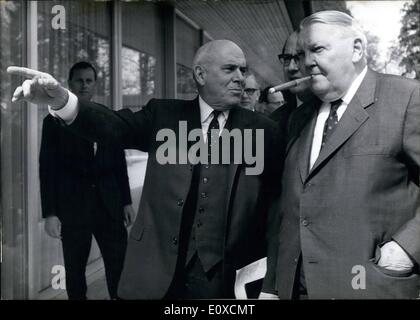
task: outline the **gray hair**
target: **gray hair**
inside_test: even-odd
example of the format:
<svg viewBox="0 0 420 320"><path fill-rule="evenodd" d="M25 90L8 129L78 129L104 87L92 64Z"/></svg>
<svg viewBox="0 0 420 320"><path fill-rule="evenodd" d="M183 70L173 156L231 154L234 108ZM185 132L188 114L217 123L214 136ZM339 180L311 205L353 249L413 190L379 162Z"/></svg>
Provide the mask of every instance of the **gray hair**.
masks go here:
<svg viewBox="0 0 420 320"><path fill-rule="evenodd" d="M362 28L358 22L352 17L344 12L332 10L326 10L317 12L303 19L300 24L299 30L300 32L307 27L313 24L318 23L341 26L351 32L353 36L361 40L364 53L366 57L367 40L366 36Z"/></svg>

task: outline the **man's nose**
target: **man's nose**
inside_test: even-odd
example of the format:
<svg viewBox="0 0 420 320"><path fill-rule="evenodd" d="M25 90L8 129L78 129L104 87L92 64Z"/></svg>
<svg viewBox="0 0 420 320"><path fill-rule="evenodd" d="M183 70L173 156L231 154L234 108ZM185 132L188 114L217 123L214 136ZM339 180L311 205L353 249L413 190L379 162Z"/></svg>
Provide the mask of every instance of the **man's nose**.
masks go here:
<svg viewBox="0 0 420 320"><path fill-rule="evenodd" d="M290 63L287 68L287 69L289 72L293 72L293 73L299 70L299 62L296 62L295 59L291 59Z"/></svg>
<svg viewBox="0 0 420 320"><path fill-rule="evenodd" d="M304 59L304 64L306 68L310 68L315 65L315 62L313 54L310 52L305 52Z"/></svg>
<svg viewBox="0 0 420 320"><path fill-rule="evenodd" d="M244 83L245 77L244 73L239 69L237 69L234 74L233 76L233 80L236 81L240 82L242 84Z"/></svg>

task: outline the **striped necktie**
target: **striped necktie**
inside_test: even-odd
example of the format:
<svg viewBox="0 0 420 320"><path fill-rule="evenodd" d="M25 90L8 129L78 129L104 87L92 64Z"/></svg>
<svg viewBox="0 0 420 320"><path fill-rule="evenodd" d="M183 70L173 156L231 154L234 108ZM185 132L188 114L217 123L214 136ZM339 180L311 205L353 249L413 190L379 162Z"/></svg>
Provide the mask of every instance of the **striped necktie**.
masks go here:
<svg viewBox="0 0 420 320"><path fill-rule="evenodd" d="M337 99L339 100L333 101L330 104L331 106L329 115L326 121L324 126L323 137L321 147L321 150L323 146L324 147L325 144L328 139L331 135L339 121L338 118L337 111L342 102L343 102L342 99Z"/></svg>

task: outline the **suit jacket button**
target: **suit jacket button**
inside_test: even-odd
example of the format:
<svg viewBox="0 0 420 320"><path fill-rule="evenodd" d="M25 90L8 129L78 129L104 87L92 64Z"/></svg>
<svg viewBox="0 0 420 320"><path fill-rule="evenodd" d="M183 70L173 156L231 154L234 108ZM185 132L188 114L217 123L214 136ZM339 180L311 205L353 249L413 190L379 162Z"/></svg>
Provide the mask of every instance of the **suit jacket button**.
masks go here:
<svg viewBox="0 0 420 320"><path fill-rule="evenodd" d="M202 207L199 207L198 211L200 212L198 213L202 213L206 210Z"/></svg>
<svg viewBox="0 0 420 320"><path fill-rule="evenodd" d="M179 240L175 237L173 237L172 242L174 245L177 245L178 241Z"/></svg>
<svg viewBox="0 0 420 320"><path fill-rule="evenodd" d="M200 220L197 224L197 226L199 229L202 225L201 221Z"/></svg>
<svg viewBox="0 0 420 320"><path fill-rule="evenodd" d="M203 182L204 184L208 183L208 178L206 177L203 178Z"/></svg>
<svg viewBox="0 0 420 320"><path fill-rule="evenodd" d="M184 203L185 202L181 199L179 199L177 203L178 206L182 206Z"/></svg>
<svg viewBox="0 0 420 320"><path fill-rule="evenodd" d="M306 226L310 225L309 224L308 220L304 219L303 221L302 219L302 225L306 227Z"/></svg>
<svg viewBox="0 0 420 320"><path fill-rule="evenodd" d="M201 195L202 198L206 198L207 197L207 193L206 192L202 192Z"/></svg>

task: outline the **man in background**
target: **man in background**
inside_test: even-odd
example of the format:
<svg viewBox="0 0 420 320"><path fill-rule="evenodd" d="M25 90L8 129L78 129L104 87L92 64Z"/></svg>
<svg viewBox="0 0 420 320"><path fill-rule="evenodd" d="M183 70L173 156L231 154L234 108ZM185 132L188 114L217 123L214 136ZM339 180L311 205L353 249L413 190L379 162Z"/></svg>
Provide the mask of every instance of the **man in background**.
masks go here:
<svg viewBox="0 0 420 320"><path fill-rule="evenodd" d="M42 214L45 219L45 230L50 237L61 239L66 273L66 288L69 299L86 299L87 290L85 272L91 247L92 234L96 239L104 261L108 291L111 299L117 299L117 288L122 268L127 242L127 232L124 223L129 224L134 217L133 213L124 150L112 145L98 145L76 135L60 125L52 116L44 117L40 155L40 178ZM78 62L70 69L68 83L70 90L81 100L90 101L94 95L97 78L96 69L89 62ZM100 108L107 108L102 105L96 104Z"/></svg>
<svg viewBox="0 0 420 320"><path fill-rule="evenodd" d="M283 94L279 91L271 93L270 90L273 86L271 85L263 89L260 96L259 100L258 111L264 114L269 117L270 117L273 112L277 110L284 105L285 101Z"/></svg>
<svg viewBox="0 0 420 320"><path fill-rule="evenodd" d="M285 134L286 132L288 120L292 112L304 102L308 101L315 98L309 87L309 80L308 82L304 82L283 92L283 94L286 103L280 108L274 111L269 117L277 122L278 122L281 132ZM288 38L285 43L281 54L279 54L279 61L282 62L284 74L286 81L291 81L305 77L305 71L299 60L298 51L298 34L295 30Z"/></svg>
<svg viewBox="0 0 420 320"><path fill-rule="evenodd" d="M241 98L240 106L247 109L251 111L256 111L256 107L260 96L260 87L256 79L255 75L251 74L248 74L245 78L243 92Z"/></svg>

